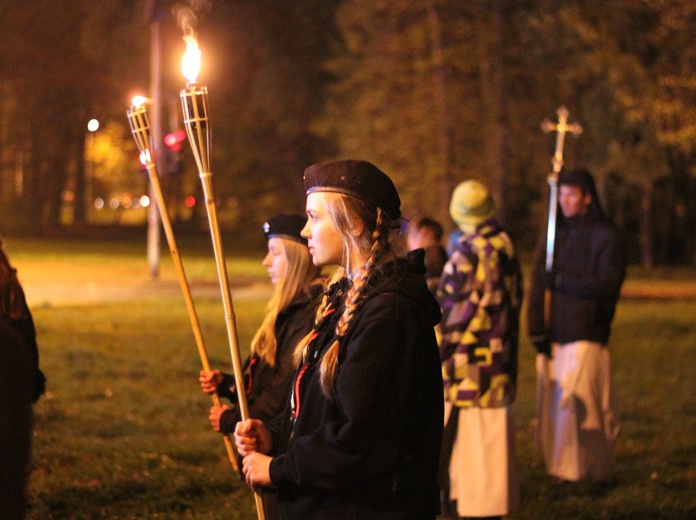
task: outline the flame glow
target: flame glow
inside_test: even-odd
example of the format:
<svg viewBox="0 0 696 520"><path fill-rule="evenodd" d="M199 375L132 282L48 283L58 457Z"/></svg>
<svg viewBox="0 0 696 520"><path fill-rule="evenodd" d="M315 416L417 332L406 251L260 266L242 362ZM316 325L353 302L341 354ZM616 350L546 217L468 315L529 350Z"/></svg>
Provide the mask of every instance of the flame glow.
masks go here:
<svg viewBox="0 0 696 520"><path fill-rule="evenodd" d="M150 151L146 149L141 152L139 157L140 161L143 166L147 166L148 163L152 162Z"/></svg>
<svg viewBox="0 0 696 520"><path fill-rule="evenodd" d="M145 96L139 95L137 95L132 98L131 102L133 106L138 107L139 107L146 103L147 99Z"/></svg>
<svg viewBox="0 0 696 520"><path fill-rule="evenodd" d="M201 52L195 38L187 35L183 37L187 44L186 51L182 60L182 68L184 77L188 80L189 83L194 83L196 80L200 69L201 57Z"/></svg>

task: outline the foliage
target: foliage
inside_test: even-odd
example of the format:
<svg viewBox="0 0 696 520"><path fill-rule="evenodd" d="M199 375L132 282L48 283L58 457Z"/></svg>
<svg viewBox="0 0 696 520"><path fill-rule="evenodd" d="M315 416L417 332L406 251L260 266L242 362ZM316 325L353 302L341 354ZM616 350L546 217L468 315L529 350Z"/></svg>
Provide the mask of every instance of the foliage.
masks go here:
<svg viewBox="0 0 696 520"><path fill-rule="evenodd" d="M169 10L179 4L208 6L198 10L196 28L203 53L202 81L209 86L214 140L213 165L223 223L239 229L256 226L261 215L302 209L301 171L314 161L355 155L374 161L396 179L407 217L436 216L448 229L447 201L454 185L469 176L489 182L511 236L525 248L533 243L546 211L546 180L555 139L539 130L542 119L553 119L560 104L570 108L571 120L583 124L583 135L565 140L566 167L586 165L597 175L603 201L636 242L639 231L644 249L650 242L649 188L657 179L694 177L694 70L696 48L688 30L696 19L696 9L689 0L656 1L474 0L299 0L292 2L231 0L223 2L94 0L43 2L32 0L20 3L0 2L8 34L0 44L1 114L0 197L23 211L8 211L8 218L20 215L33 226L57 227L63 189L75 189L78 202L84 189L84 122L91 116L120 126L123 149L132 148L124 114L130 95L148 83L152 28L142 6L160 5L161 98L165 133L181 126L177 95L183 84L178 62L183 51L182 33ZM182 176L163 180L165 192L175 198L194 193L201 200L196 168L188 148L184 147ZM696 217L690 216L684 226L690 231L696 226ZM137 179L137 163L126 174ZM196 219L206 220L201 205Z"/></svg>

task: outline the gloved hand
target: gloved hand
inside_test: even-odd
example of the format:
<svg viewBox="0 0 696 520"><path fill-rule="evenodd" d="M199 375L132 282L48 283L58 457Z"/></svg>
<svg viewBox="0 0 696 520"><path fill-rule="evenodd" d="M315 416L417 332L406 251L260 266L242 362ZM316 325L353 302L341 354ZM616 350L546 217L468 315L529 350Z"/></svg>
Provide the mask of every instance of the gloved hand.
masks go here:
<svg viewBox="0 0 696 520"><path fill-rule="evenodd" d="M533 342L535 348L539 354L542 354L549 358L552 358L551 342L547 339L543 339L541 340L537 340Z"/></svg>

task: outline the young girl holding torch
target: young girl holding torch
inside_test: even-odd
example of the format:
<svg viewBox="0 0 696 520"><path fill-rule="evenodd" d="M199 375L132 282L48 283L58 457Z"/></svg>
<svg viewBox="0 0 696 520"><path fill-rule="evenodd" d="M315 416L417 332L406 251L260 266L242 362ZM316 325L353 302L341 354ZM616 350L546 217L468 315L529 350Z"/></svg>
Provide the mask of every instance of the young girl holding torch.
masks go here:
<svg viewBox="0 0 696 520"><path fill-rule="evenodd" d="M300 215L281 215L270 218L263 227L267 242L268 252L262 263L267 269L274 287L273 295L267 306L267 313L251 344L250 355L243 367L246 385L246 393L250 417L266 421L278 415L283 409L290 391L294 374L292 356L294 346L310 330L318 298L322 290L322 281L319 268L315 266L307 248L307 240L300 235L306 219ZM234 377L218 370L200 372L199 381L204 392L210 394L217 391L218 395L235 403L237 398ZM241 416L239 408L223 405L211 407L209 418L214 430L224 434L232 433ZM270 489L265 489L263 495L265 518L269 520L280 518L274 492Z"/></svg>
<svg viewBox="0 0 696 520"><path fill-rule="evenodd" d="M273 295L267 306L267 313L251 344L250 355L244 366L246 389L250 417L262 420L270 420L282 411L290 391L293 375L292 353L295 345L309 331L322 286L319 268L313 264L307 246L307 240L300 235L306 219L300 215L281 215L270 218L264 225L264 231L267 241L268 252L262 262L267 269L274 287ZM214 371L201 371L199 381L204 392L210 394L217 391L219 396L236 403L236 390L233 376L214 369ZM214 430L223 433L232 433L241 416L238 409L224 405L211 407L210 420Z"/></svg>
<svg viewBox="0 0 696 520"><path fill-rule="evenodd" d="M422 250L403 258L397 256L396 239L399 233L400 199L390 178L369 162L345 160L313 165L305 171L307 222L303 230L316 266L338 265L318 308L313 329L294 351L297 370L287 408L272 421L249 419L236 425L235 441L243 462L243 470L248 486L276 485L283 519L355 518L414 520L435 519L438 508L437 472L443 421L442 380L434 327L440 320L440 309L425 283Z"/></svg>

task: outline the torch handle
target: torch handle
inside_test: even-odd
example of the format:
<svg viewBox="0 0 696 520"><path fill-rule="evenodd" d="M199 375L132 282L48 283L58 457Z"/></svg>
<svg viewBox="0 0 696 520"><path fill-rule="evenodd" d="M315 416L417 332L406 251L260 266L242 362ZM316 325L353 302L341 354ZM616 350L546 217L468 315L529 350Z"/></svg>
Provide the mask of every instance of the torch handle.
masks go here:
<svg viewBox="0 0 696 520"><path fill-rule="evenodd" d="M249 415L242 369L242 363L238 339L235 317L223 247L220 233L211 174L210 172L199 172L205 197L210 230L222 296L224 311L234 375L237 392L238 403L242 420L248 419Z"/></svg>
<svg viewBox="0 0 696 520"><path fill-rule="evenodd" d="M187 279L181 259L167 210L159 176L155 163L149 162L146 166L156 199L157 205L171 254L177 273L188 312L200 359L204 370L210 371L209 359L202 335L200 325ZM228 434L223 437L229 460L235 472L238 471L236 453ZM220 407L221 403L217 392L211 395L214 406Z"/></svg>
<svg viewBox="0 0 696 520"><path fill-rule="evenodd" d="M237 392L238 404L242 420L248 419L249 415L242 370L242 365L234 311L225 259L219 227L211 173L201 171L200 176L205 198L210 230L219 277L231 355ZM258 489L254 489L254 497L258 520L265 520L265 513L262 496Z"/></svg>

